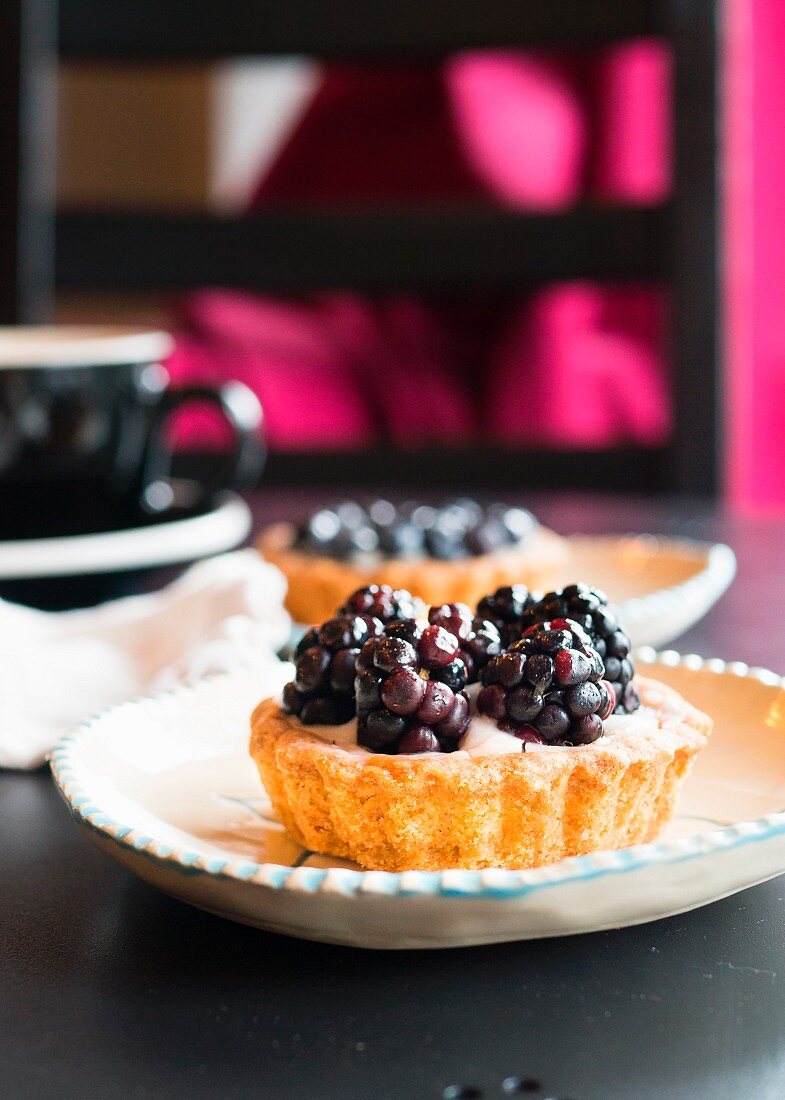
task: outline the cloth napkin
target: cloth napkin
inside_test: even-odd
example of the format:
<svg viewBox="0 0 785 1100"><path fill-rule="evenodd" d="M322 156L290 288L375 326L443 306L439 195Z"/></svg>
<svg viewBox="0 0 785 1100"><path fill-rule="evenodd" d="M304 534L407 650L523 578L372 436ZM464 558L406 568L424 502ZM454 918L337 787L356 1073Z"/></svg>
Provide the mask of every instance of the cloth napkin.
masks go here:
<svg viewBox="0 0 785 1100"><path fill-rule="evenodd" d="M93 609L54 613L41 612L0 600L0 767L24 769L39 766L58 739L81 721L106 707L206 675L243 667L263 674L279 661L275 653L289 638L291 623L282 605L286 587L283 575L251 549L210 558L193 566L174 582L157 593L110 602Z"/></svg>

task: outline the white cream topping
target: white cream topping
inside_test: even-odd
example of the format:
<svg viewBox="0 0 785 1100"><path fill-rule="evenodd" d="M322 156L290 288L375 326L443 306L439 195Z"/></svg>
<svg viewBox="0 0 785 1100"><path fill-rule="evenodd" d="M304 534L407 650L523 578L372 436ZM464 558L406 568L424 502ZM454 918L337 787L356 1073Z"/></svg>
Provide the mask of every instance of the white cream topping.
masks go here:
<svg viewBox="0 0 785 1100"><path fill-rule="evenodd" d="M474 757L505 755L522 752L555 751L566 747L543 744L524 744L519 738L508 732L499 729L494 722L479 715L474 715L466 732L459 743L459 749ZM659 726L662 713L642 705L633 715L613 715L605 721L603 739L608 740L622 735L632 728L637 732L654 732ZM302 726L306 731L355 755L373 755L370 751L357 744L357 718L353 719L342 725ZM471 685L467 692L471 695L476 694L479 686Z"/></svg>
<svg viewBox="0 0 785 1100"><path fill-rule="evenodd" d="M471 721L468 729L459 743L459 748L465 751L472 756L501 755L524 751L524 744L520 739L507 732L500 730L494 722L480 716L474 716Z"/></svg>

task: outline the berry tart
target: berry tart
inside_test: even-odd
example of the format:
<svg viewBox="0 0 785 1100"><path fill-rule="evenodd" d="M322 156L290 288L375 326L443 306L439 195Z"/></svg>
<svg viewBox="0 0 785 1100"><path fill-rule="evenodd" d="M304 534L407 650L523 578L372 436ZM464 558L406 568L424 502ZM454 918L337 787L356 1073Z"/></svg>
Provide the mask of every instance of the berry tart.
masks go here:
<svg viewBox="0 0 785 1100"><path fill-rule="evenodd" d="M316 511L303 525L275 524L262 531L257 547L266 559L281 568L288 580L287 609L298 623L316 623L328 619L348 591L373 583L407 590L430 606L457 601L472 605L485 593L519 579L533 588L549 584L567 561L567 541L540 525L526 509L502 505L482 506L464 498L439 507L410 503L397 506L386 500L377 500L366 508L352 501Z"/></svg>
<svg viewBox="0 0 785 1100"><path fill-rule="evenodd" d="M410 594L374 586L356 592L332 619L306 633L295 654L295 675L280 699L265 699L253 713L250 751L277 812L292 835L306 848L386 871L542 866L566 857L651 841L673 814L681 781L710 734L712 721L664 684L636 675L627 636L616 621L602 593L578 584L538 599L516 584L482 598L476 611L457 603L431 607L426 618L415 618Z"/></svg>

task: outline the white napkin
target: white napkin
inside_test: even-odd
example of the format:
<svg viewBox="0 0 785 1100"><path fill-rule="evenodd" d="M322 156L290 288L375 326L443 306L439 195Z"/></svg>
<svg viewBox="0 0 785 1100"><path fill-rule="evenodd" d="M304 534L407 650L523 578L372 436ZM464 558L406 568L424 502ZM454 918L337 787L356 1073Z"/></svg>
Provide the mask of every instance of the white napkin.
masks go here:
<svg viewBox="0 0 785 1100"><path fill-rule="evenodd" d="M276 652L289 638L290 618L283 608L285 581L281 573L252 550L242 550L199 562L168 587L156 593L114 601L93 609L55 613L34 610L0 600L0 767L31 768L40 765L57 740L79 722L106 707L204 675L242 667L265 672L277 661Z"/></svg>

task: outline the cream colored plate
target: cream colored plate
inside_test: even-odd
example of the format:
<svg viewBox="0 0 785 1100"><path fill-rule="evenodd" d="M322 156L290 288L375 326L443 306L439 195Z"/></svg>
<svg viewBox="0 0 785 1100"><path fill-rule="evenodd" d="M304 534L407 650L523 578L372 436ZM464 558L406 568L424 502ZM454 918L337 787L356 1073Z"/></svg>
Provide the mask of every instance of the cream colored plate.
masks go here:
<svg viewBox="0 0 785 1100"><path fill-rule="evenodd" d="M365 872L339 860L313 855L297 846L274 819L246 750L248 715L254 704L290 674L286 665L265 684L239 673L111 710L60 743L51 761L55 778L74 816L95 843L139 876L177 898L237 921L301 937L375 948L448 947L582 932L639 923L692 909L779 874L785 869L785 695L782 679L769 672L666 653L657 658L652 651L641 654L647 673L666 681L715 718L715 733L687 782L678 817L659 842L618 852L603 852L531 871Z"/></svg>
<svg viewBox="0 0 785 1100"><path fill-rule="evenodd" d="M662 646L671 642L702 618L726 590L736 574L736 558L727 545L647 535L623 537L574 536L569 538L570 555L562 574L555 578L554 584L560 585L585 580L606 592L619 611L619 618L636 646Z"/></svg>
<svg viewBox="0 0 785 1100"><path fill-rule="evenodd" d="M649 535L623 536L568 536L569 556L564 566L554 572L551 582L553 588L584 580L605 591L614 605L635 646L647 645L661 647L672 642L702 618L729 587L736 573L736 560L732 550L727 545ZM295 629L298 635L305 631L305 626L297 625Z"/></svg>

